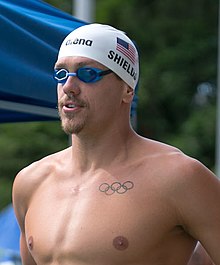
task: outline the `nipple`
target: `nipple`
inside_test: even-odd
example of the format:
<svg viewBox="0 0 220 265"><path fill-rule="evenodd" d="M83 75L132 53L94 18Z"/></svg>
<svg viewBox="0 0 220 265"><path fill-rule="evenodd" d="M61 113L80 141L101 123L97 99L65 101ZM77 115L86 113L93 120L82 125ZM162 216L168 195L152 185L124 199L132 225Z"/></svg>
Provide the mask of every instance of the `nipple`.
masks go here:
<svg viewBox="0 0 220 265"><path fill-rule="evenodd" d="M114 238L113 242L113 246L118 250L124 250L128 248L129 244L128 240L126 240L128 239L122 236L117 236L119 237Z"/></svg>
<svg viewBox="0 0 220 265"><path fill-rule="evenodd" d="M33 248L33 238L31 235L28 240L28 246L29 250L32 250Z"/></svg>

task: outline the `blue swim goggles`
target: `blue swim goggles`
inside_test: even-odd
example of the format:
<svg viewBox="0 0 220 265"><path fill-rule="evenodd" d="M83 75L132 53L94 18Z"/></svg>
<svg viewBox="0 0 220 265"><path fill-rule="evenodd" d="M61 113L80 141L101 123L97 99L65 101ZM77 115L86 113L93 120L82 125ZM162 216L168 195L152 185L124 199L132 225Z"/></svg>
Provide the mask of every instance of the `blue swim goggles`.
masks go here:
<svg viewBox="0 0 220 265"><path fill-rule="evenodd" d="M106 70L102 70L97 68L89 67L83 67L78 69L76 70L78 71L71 73L65 69L55 69L54 72L54 79L55 79L57 83L62 83L64 84L67 80L69 76L75 76L82 81L86 83L93 83L99 81L104 76L113 72L110 69Z"/></svg>

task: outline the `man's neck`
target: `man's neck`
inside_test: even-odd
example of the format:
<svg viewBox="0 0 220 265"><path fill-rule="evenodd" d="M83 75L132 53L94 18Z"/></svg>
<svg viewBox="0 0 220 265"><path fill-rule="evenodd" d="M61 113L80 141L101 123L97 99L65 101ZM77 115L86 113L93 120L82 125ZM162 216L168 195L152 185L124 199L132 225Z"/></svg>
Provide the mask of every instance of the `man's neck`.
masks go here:
<svg viewBox="0 0 220 265"><path fill-rule="evenodd" d="M122 162L128 159L130 155L129 148L136 134L130 127L130 129L122 132L117 131L111 132L106 133L98 136L87 135L72 135L72 161L74 170L76 170L82 173L91 170L95 170L99 168L105 168Z"/></svg>

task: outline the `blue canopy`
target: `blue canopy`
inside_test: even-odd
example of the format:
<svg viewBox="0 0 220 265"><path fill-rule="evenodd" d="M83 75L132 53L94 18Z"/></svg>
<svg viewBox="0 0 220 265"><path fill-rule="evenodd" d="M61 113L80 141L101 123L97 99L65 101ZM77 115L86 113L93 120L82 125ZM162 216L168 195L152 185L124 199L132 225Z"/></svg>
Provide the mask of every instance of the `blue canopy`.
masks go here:
<svg viewBox="0 0 220 265"><path fill-rule="evenodd" d="M0 122L5 122L43 120L54 120L58 119L56 108L57 101L56 94L56 86L52 77L54 64L56 60L58 49L62 41L67 34L74 29L87 23L85 23L39 0L0 0L0 34L1 32L0 44Z"/></svg>
<svg viewBox="0 0 220 265"><path fill-rule="evenodd" d="M15 217L14 211L12 205L7 206L1 213L0 211L0 261L8 259L17 259L19 256L19 244L20 232L18 224Z"/></svg>

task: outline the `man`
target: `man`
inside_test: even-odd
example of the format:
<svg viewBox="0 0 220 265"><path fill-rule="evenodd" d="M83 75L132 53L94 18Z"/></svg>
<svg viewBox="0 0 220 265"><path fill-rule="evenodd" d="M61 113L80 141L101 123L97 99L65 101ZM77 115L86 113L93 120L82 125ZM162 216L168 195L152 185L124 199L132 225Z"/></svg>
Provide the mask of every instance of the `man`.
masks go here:
<svg viewBox="0 0 220 265"><path fill-rule="evenodd" d="M72 136L72 146L60 152L53 154L34 163L21 171L16 177L13 188L13 201L16 214L21 230L21 253L23 265L41 264L96 265L136 264L143 265L186 265L198 240L202 242L216 264L220 265L220 186L218 178L199 162L187 156L176 148L137 135L131 127L129 119L130 107L138 80L139 71L137 50L130 39L122 32L108 25L90 24L79 28L69 34L61 45L55 67L54 77L58 84L57 89L58 95L59 111L64 131Z"/></svg>

